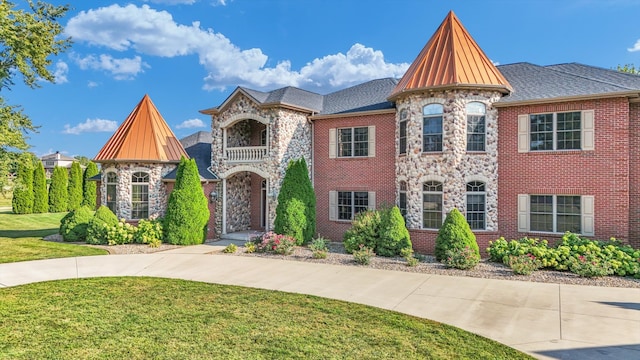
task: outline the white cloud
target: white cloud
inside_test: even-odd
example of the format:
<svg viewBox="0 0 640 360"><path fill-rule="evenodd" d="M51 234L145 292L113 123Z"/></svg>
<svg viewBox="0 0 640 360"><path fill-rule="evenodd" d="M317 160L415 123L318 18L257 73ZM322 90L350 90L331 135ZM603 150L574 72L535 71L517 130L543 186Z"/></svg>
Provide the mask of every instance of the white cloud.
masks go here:
<svg viewBox="0 0 640 360"><path fill-rule="evenodd" d="M175 5L182 4L191 5L198 1L196 0L144 0L153 3L163 4L170 5Z"/></svg>
<svg viewBox="0 0 640 360"><path fill-rule="evenodd" d="M100 85L96 82L92 81L88 81L87 86L87 87L92 88L99 86Z"/></svg>
<svg viewBox="0 0 640 360"><path fill-rule="evenodd" d="M56 65L55 70L53 76L54 74L55 82L56 84L60 84L67 83L68 81L67 77L69 69L68 65L64 62L60 61L56 63Z"/></svg>
<svg viewBox="0 0 640 360"><path fill-rule="evenodd" d="M626 49L630 52L640 51L640 39L636 41L636 42L632 48L631 48Z"/></svg>
<svg viewBox="0 0 640 360"><path fill-rule="evenodd" d="M196 118L192 119L186 120L180 124L175 127L179 129L188 128L201 128L206 126L204 122L199 119Z"/></svg>
<svg viewBox="0 0 640 360"><path fill-rule="evenodd" d="M116 80L128 80L132 79L141 72L144 72L143 68L147 68L150 66L143 62L140 56L136 56L132 58L124 58L118 59L114 58L110 55L104 54L98 55L100 56L90 55L82 57L72 55L72 57L82 70L90 69L107 71L113 75Z"/></svg>
<svg viewBox="0 0 640 360"><path fill-rule="evenodd" d="M100 119L88 119L84 122L80 123L73 127L68 124L65 124L63 133L67 134L71 134L78 135L82 133L91 132L111 132L117 130L117 122L115 121Z"/></svg>
<svg viewBox="0 0 640 360"><path fill-rule="evenodd" d="M291 62L287 60L280 61L273 67L264 67L269 57L257 48L242 50L222 34L209 29L202 29L199 22L193 22L190 26L176 23L169 12L152 9L146 4L139 7L131 4L124 6L115 4L108 6L81 12L69 20L65 30L67 35L72 36L76 42L83 42L117 51L133 50L141 54L153 56L166 57L197 55L200 63L208 72L204 85L204 89L222 89L228 86L243 85L261 88L290 85L311 88L327 88L344 86L381 77L400 77L408 67L407 63L397 64L386 63L382 51L366 47L361 44L354 44L345 54L339 53L315 59L297 71L291 68ZM226 1L218 1L224 5Z"/></svg>

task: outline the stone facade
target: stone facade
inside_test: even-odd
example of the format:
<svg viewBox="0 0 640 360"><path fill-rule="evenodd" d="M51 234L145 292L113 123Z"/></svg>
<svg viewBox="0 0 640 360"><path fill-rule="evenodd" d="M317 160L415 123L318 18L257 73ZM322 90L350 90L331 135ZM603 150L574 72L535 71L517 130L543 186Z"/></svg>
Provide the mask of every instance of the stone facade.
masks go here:
<svg viewBox="0 0 640 360"><path fill-rule="evenodd" d="M449 90L440 92L410 95L397 101L396 123L399 124L401 111L408 110L407 137L407 153L402 155L398 154L396 162L396 177L398 181L405 181L407 185L407 228L412 229L422 229L423 185L426 181L435 180L443 183L443 208L444 214L457 207L464 215L466 208L466 184L471 181L480 181L485 183L486 231L498 230L498 163L497 142L498 138L497 111L492 105L500 99L501 94L496 91ZM441 104L444 110L443 117L443 137L442 152L423 152L423 107L430 104ZM467 152L467 116L466 105L471 102L480 102L486 106L485 124L486 128L485 152ZM396 134L396 148L399 149L399 133L397 129Z"/></svg>
<svg viewBox="0 0 640 360"><path fill-rule="evenodd" d="M116 215L120 218L131 220L131 204L132 174L136 172L145 172L149 174L148 190L149 198L149 218L155 218L164 216L168 199L168 192L166 186L161 180L164 176L176 168L177 164L159 163L115 163L111 164L103 164L102 177L100 184L100 203L106 205L106 185L107 187L106 178L108 172L115 172L117 175L117 190Z"/></svg>
<svg viewBox="0 0 640 360"><path fill-rule="evenodd" d="M212 169L226 184L226 214L227 224L226 233L250 228L251 206L261 206L257 204L252 204L245 190L251 188L251 181L246 179L246 175L237 175L248 172L254 173L267 180L267 194L278 194L289 161L303 157L311 165L311 126L307 120L308 113L289 109L283 107L261 108L253 101L239 92L228 105L219 113L212 116ZM259 139L259 132L266 128L266 155L261 160L241 161L229 161L224 151L230 147L257 146ZM277 203L277 196L267 196L267 228L273 228ZM223 212L216 212L216 217L221 217ZM215 222L222 224L221 220Z"/></svg>

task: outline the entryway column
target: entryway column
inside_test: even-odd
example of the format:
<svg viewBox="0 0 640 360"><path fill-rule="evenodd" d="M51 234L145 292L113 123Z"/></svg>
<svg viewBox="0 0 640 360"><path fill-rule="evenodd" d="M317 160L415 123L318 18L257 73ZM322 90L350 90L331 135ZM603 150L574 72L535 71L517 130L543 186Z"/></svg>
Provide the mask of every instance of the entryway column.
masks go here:
<svg viewBox="0 0 640 360"><path fill-rule="evenodd" d="M226 227L227 209L227 183L226 178L223 178L222 181L222 233L223 235L227 233Z"/></svg>

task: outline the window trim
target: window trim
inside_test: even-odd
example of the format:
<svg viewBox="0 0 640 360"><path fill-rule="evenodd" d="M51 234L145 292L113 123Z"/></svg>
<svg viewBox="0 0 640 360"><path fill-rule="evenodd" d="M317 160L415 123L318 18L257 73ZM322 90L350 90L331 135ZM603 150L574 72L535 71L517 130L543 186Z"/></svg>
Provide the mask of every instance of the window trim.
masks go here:
<svg viewBox="0 0 640 360"><path fill-rule="evenodd" d="M444 152L444 108L443 104L437 103L431 103L425 104L422 108L422 154L435 154ZM427 135L425 135L425 120L430 119L437 118L440 117L440 132ZM426 151L425 148L425 136L435 136L440 135L440 150ZM426 108L433 105L437 105L441 108L441 112L436 114L425 114Z"/></svg>
<svg viewBox="0 0 640 360"><path fill-rule="evenodd" d="M566 152L587 151L591 151L595 150L595 131L594 110L572 110L568 111L556 111L539 113L521 114L517 115L518 147L518 153L543 153L556 152L561 153ZM581 112L580 141L580 149L557 149L557 114L562 113L570 113L573 112ZM553 114L553 150L531 150L531 146L530 115Z"/></svg>
<svg viewBox="0 0 640 360"><path fill-rule="evenodd" d="M105 180L105 203L108 208L115 214L117 214L118 188L118 175L116 171L112 169L110 169L105 172L104 178ZM113 201L108 201L109 191L109 187L113 187L115 197ZM114 181L110 181L109 177L110 173L114 175ZM109 205L111 202L113 205L113 210Z"/></svg>
<svg viewBox="0 0 640 360"><path fill-rule="evenodd" d="M537 196L553 196L553 212L554 230L557 230L556 220L557 214L557 196L576 196L580 197L581 215L581 235L588 236L595 236L594 217L594 196L590 195L570 194L537 194L518 194L518 219L517 223L518 227L518 232L531 233L551 234L556 235L562 235L564 232L551 232L532 230L530 228L530 197L534 195Z"/></svg>
<svg viewBox="0 0 640 360"><path fill-rule="evenodd" d="M408 111L404 108L400 113L400 119L398 127L398 134L399 138L398 141L399 151L399 155L406 155L408 152L408 135L407 131L408 123ZM402 134L402 130L404 126L404 137ZM403 145L403 139L404 141L404 148Z"/></svg>
<svg viewBox="0 0 640 360"><path fill-rule="evenodd" d="M428 230L438 230L441 226L445 219L444 204L444 182L436 179L426 179L422 184L423 189L421 193L422 195L422 199L421 203L422 213L421 229ZM424 202L424 195L428 195L440 195L440 202L441 212L440 210L441 224L437 228L433 228L425 227L425 218L424 213L425 215ZM424 187L427 182L439 183L442 191L425 191ZM438 213L433 211L430 213Z"/></svg>
<svg viewBox="0 0 640 360"><path fill-rule="evenodd" d="M329 128L329 159L351 159L370 158L376 156L376 125L372 125L368 126L360 126L336 128ZM358 128L367 128L367 156L344 156L340 155L339 150L340 143L338 142L339 136L339 130L346 129L352 129L352 140L353 138L353 129ZM351 141L352 149L352 154L354 153L353 140Z"/></svg>
<svg viewBox="0 0 640 360"><path fill-rule="evenodd" d="M147 219L149 216L149 195L150 173L147 171L139 170L131 173L131 196L130 200L131 208L131 219L137 220L138 219ZM134 190L134 186L139 186L146 187L146 200L142 201L138 201L134 202L133 198ZM146 216L134 216L134 204L146 204ZM137 174L143 174L147 177L146 182L140 182L134 181L134 176ZM136 215L140 215L141 210L135 210Z"/></svg>
<svg viewBox="0 0 640 360"><path fill-rule="evenodd" d="M487 210L487 190L486 192L487 185L487 181L477 180L468 181L465 186L468 190L469 184L474 183L481 183L483 187L484 191L465 191L465 218L469 224L468 216L469 210L469 195L483 195L483 206L484 208L483 213L484 217L483 224L484 226L481 228L473 228L470 223L469 225L472 231L487 231L487 221L488 217Z"/></svg>
<svg viewBox="0 0 640 360"><path fill-rule="evenodd" d="M486 104L478 101L470 101L465 107L467 118L466 128L467 132L467 136L466 151L470 153L485 153L487 146L487 127ZM484 132L480 133L471 133L469 130L469 124L470 116L481 116L483 122ZM483 137L482 150L469 150L469 143L470 145L469 139L471 134L482 134ZM471 112L468 106L472 104L479 104L483 106L483 113L476 112Z"/></svg>
<svg viewBox="0 0 640 360"><path fill-rule="evenodd" d="M351 222L355 216L354 210L355 206L353 200L356 192L362 192L367 193L367 210L376 210L376 193L371 191L355 190L333 190L329 192L329 221L346 222ZM352 219L339 219L339 213L338 194L342 192L347 192L351 193L351 211Z"/></svg>

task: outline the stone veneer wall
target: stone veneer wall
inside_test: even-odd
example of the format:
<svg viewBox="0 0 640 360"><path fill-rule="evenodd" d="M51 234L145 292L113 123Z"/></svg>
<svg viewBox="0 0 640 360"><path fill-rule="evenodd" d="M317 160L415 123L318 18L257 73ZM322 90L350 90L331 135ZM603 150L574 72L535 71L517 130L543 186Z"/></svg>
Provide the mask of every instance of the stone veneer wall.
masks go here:
<svg viewBox="0 0 640 360"><path fill-rule="evenodd" d="M423 183L430 180L443 181L443 205L445 214L456 207L464 214L466 210L466 182L477 180L485 182L486 196L486 231L498 231L498 162L497 143L498 137L497 110L491 105L500 99L501 93L493 91L450 90L425 94L413 94L397 101L396 123L398 126L400 113L406 108L410 114L407 126L407 155L397 156L396 167L396 175L398 182L404 180L407 184L407 228L412 229L422 229L422 203ZM443 151L436 153L422 153L422 139L423 107L432 103L442 104L444 109L443 122ZM486 105L486 151L481 153L470 153L466 152L467 132L466 104L470 102L480 102ZM396 129L396 149L399 148L399 133Z"/></svg>
<svg viewBox="0 0 640 360"><path fill-rule="evenodd" d="M250 229L251 225L251 176L250 172L239 172L227 178L227 231L232 232L246 230Z"/></svg>
<svg viewBox="0 0 640 360"><path fill-rule="evenodd" d="M241 94L221 113L212 116L212 170L220 176L228 178L227 189L227 231L235 231L239 229L229 227L231 223L230 219L243 219L242 213L250 213L249 209L234 205L233 195L242 191L233 190L234 183L232 179L232 175L239 172L250 171L265 177L269 184L268 193L277 195L289 161L303 156L311 168L311 125L307 122L307 113L281 108L260 109L255 102ZM269 152L265 161L252 163L229 163L224 159L223 148L223 130L219 125L231 118L238 118L240 122L255 117L266 120L269 126L267 143L269 147ZM268 207L269 211L267 221L271 230L273 227L277 202L277 197L268 196ZM232 134L236 134L238 130L231 130ZM238 125L238 121L228 128ZM220 212L216 212L216 216L221 216ZM230 133L228 129L227 137Z"/></svg>
<svg viewBox="0 0 640 360"><path fill-rule="evenodd" d="M100 184L101 204L106 204L106 174L111 171L115 171L118 175L116 214L118 218L131 219L131 177L134 172L142 171L149 173L149 218L155 218L164 216L168 198L166 186L162 181L163 177L175 168L178 164L158 163L116 163L112 164L103 164L102 176L102 180Z"/></svg>

